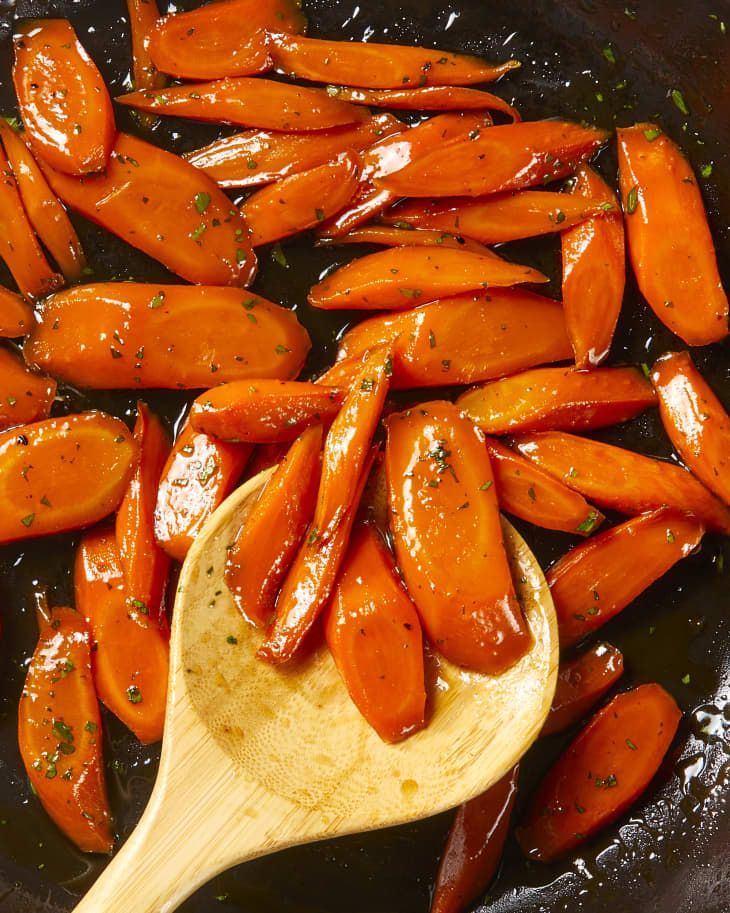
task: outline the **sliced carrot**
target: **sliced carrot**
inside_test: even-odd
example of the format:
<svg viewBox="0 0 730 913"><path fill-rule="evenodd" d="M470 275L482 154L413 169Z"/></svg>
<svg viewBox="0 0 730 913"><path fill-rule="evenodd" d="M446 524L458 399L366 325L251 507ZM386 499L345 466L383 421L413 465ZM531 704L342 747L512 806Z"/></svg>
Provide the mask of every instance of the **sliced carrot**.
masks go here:
<svg viewBox="0 0 730 913"><path fill-rule="evenodd" d="M495 127L483 131L474 138L464 138L441 144L431 152L413 161L397 172L381 178L376 183L379 188L387 189L397 196L429 197L444 196L478 196L539 185L568 175L607 141L609 135L604 131L558 120L543 120Z"/></svg>
<svg viewBox="0 0 730 913"><path fill-rule="evenodd" d="M251 232L251 241L254 247L269 243L314 227L343 209L352 198L357 188L360 163L357 154L346 151L327 163L310 170L294 174L258 191L246 200L241 209Z"/></svg>
<svg viewBox="0 0 730 913"><path fill-rule="evenodd" d="M0 430L41 420L49 417L56 393L57 385L53 379L28 369L20 358L13 352L6 348L0 348Z"/></svg>
<svg viewBox="0 0 730 913"><path fill-rule="evenodd" d="M562 280L563 302L568 330L574 348L576 364L579 368L595 367L607 357L623 300L625 281L625 251L623 219L615 194L602 178L586 164L577 170L571 192L577 200L600 199L604 210L600 216L590 218L561 234L563 274Z"/></svg>
<svg viewBox="0 0 730 913"><path fill-rule="evenodd" d="M679 149L656 125L644 123L618 130L619 178L625 213L630 256L640 290L660 320L689 345L700 346L721 340L728 335L728 301L718 271L715 250L701 194L692 168Z"/></svg>
<svg viewBox="0 0 730 913"><path fill-rule="evenodd" d="M537 432L517 436L511 443L518 451L570 487L599 505L629 515L635 515L667 506L695 516L713 531L730 535L730 511L687 471L668 461L656 459L618 447L561 432Z"/></svg>
<svg viewBox="0 0 730 913"><path fill-rule="evenodd" d="M24 298L0 285L0 337L11 338L17 338L26 335L34 325L34 316L32 307Z"/></svg>
<svg viewBox="0 0 730 913"><path fill-rule="evenodd" d="M169 661L168 635L166 625L162 628L130 603L125 589L122 563L113 527L101 527L85 533L77 550L74 572L75 599L78 611L85 616L90 627L93 642L92 665L96 690L101 701L146 745L161 740L164 725Z"/></svg>
<svg viewBox="0 0 730 913"><path fill-rule="evenodd" d="M521 121L520 112L500 97L484 91L454 86L429 86L417 88L402 88L375 90L331 85L327 87L328 94L351 103L393 109L422 111L487 110L498 111L507 115L514 121Z"/></svg>
<svg viewBox="0 0 730 913"><path fill-rule="evenodd" d="M585 536L589 535L602 524L604 517L579 494L520 455L495 439L487 438L486 444L492 467L500 509L540 527Z"/></svg>
<svg viewBox="0 0 730 913"><path fill-rule="evenodd" d="M278 443L276 444L268 444L258 445L253 448L252 454L245 468L245 471L242 477L242 482L252 479L260 473L277 466L287 454L289 447L288 443Z"/></svg>
<svg viewBox="0 0 730 913"><path fill-rule="evenodd" d="M82 175L103 170L107 165L114 143L116 130L111 100L102 76L80 42L70 22L64 19L35 19L23 21L14 36L15 58L13 69L13 78L22 120L34 149L46 162L59 171L72 175Z"/></svg>
<svg viewBox="0 0 730 913"><path fill-rule="evenodd" d="M566 430L583 431L615 425L630 420L656 403L656 395L650 383L639 370L632 367L599 369L589 372L566 368L543 368L530 370L468 391L459 398L459 404L473 422L489 434L503 434L511 432L549 430Z"/></svg>
<svg viewBox="0 0 730 913"><path fill-rule="evenodd" d="M46 300L40 308L40 321L26 339L24 352L28 363L46 369L56 377L89 389L146 388L194 389L249 377L290 378L299 373L310 347L309 336L292 312L244 290L225 288L112 283L77 287Z"/></svg>
<svg viewBox="0 0 730 913"><path fill-rule="evenodd" d="M322 247L353 244L376 244L388 247L421 246L430 247L434 246L467 251L489 257L490 250L480 243L454 233L432 230L414 230L409 227L372 224L357 228L345 234L318 238L314 246Z"/></svg>
<svg viewBox="0 0 730 913"><path fill-rule="evenodd" d="M545 776L532 801L524 824L516 834L525 854L536 861L549 862L564 855L623 814L645 790L657 772L677 730L682 715L673 698L657 684L646 684L619 695L597 713Z"/></svg>
<svg viewBox="0 0 730 913"><path fill-rule="evenodd" d="M102 724L92 676L89 630L82 616L71 608L56 608L51 612L39 613L40 634L38 643L29 665L18 713L18 733L20 752L34 792L53 821L82 852L110 854L114 843L102 752Z"/></svg>
<svg viewBox="0 0 730 913"><path fill-rule="evenodd" d="M127 0L127 5L132 47L132 85L135 90L156 89L167 85L167 79L157 68L152 60L150 50L150 37L160 20L157 0ZM155 123L155 119L148 116L143 119L143 125L150 127Z"/></svg>
<svg viewBox="0 0 730 913"><path fill-rule="evenodd" d="M307 429L299 436L280 463L228 551L225 574L225 579L240 612L255 625L265 626L273 619L278 591L297 553L302 539L313 518L321 471L322 425L317 425Z"/></svg>
<svg viewBox="0 0 730 913"><path fill-rule="evenodd" d="M481 433L449 402L431 402L387 419L386 468L396 557L426 632L435 648L453 663L486 674L498 674L513 665L527 650L532 639L516 597L503 541L498 505L490 462Z"/></svg>

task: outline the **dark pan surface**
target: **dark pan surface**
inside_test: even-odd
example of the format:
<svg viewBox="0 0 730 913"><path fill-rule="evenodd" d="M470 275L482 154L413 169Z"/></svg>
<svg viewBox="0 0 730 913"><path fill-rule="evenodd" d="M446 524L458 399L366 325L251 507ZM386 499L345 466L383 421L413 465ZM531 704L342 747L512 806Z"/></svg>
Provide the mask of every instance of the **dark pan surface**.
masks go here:
<svg viewBox="0 0 730 913"><path fill-rule="evenodd" d="M730 281L730 52L722 16L730 17L728 0L628 0L534 0L530 2L459 0L307 0L312 34L330 37L422 43L479 53L497 60L512 54L525 62L522 70L499 87L529 117L564 115L610 127L654 116L683 146L696 168L712 162L713 175L703 183L726 283ZM580 856L549 868L525 863L510 843L503 871L481 912L532 913L568 910L589 913L726 913L730 908L730 827L727 807L730 788L730 565L721 540L706 538L700 553L683 563L605 630L605 636L625 652L628 670L621 687L654 679L667 687L686 712L675 749L644 800L624 820L588 845ZM0 647L4 672L0 684L0 913L66 912L103 867L103 860L78 855L47 820L28 788L15 742L16 707L35 634L30 598L37 582L49 585L55 602L72 600L69 571L76 538L68 536L0 550L0 600L5 631ZM450 818L449 814L417 825L294 850L253 863L218 878L185 904L183 913L426 913L432 880ZM124 0L17 0L16 16L69 16L115 92L122 92L130 65ZM342 315L312 314L304 303L307 289L325 267L365 251L313 252L307 239L284 245L290 268L282 268L264 252L257 291L297 308L314 337L317 363L332 354L334 334L345 324ZM129 834L144 805L154 778L157 750L143 749L109 716L105 734L113 801L121 840ZM666 349L681 347L656 321L630 285L612 360L649 363ZM89 224L78 225L98 278L164 279L164 269ZM659 456L670 452L655 413L605 436ZM0 11L0 111L14 113L9 76L14 2L2 0ZM730 407L730 346L695 351L696 360L725 403ZM155 141L181 152L215 136L215 130L169 120L156 131ZM102 407L130 419L135 399L121 395L86 395L67 389L64 408ZM524 765L522 798L566 740L559 736L538 745ZM513 245L515 255L558 275L557 247L553 243ZM569 538L528 530L528 538L544 563L568 549ZM178 394L152 394L148 400L174 424L185 402ZM667 96L674 87L683 91L692 115L684 118ZM600 165L606 175L615 174L614 153L606 152ZM119 111L120 127L134 129L126 112ZM611 46L617 62L611 64L603 50Z"/></svg>

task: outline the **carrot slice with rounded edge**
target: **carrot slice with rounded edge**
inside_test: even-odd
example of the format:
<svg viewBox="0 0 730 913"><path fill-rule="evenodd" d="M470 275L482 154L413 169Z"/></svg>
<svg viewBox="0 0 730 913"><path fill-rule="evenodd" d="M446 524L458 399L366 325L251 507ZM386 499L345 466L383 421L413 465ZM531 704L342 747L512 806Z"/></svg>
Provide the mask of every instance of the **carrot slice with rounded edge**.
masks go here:
<svg viewBox="0 0 730 913"><path fill-rule="evenodd" d="M241 209L251 232L251 242L254 247L269 243L314 227L343 209L352 198L358 185L359 159L356 153L346 152L329 162L310 170L294 174L256 192L246 200Z"/></svg>
<svg viewBox="0 0 730 913"><path fill-rule="evenodd" d="M491 463L498 501L502 510L542 528L551 529L584 536L588 536L604 522L604 516L592 507L582 496L517 453L496 440L487 437L486 444Z"/></svg>
<svg viewBox="0 0 730 913"><path fill-rule="evenodd" d="M317 425L307 429L299 436L280 463L229 549L226 562L225 579L238 609L246 619L259 626L266 626L274 616L277 593L296 555L305 532L312 521L320 478L323 426Z"/></svg>
<svg viewBox="0 0 730 913"><path fill-rule="evenodd" d="M328 646L350 696L362 715L384 741L392 743L401 741L424 727L426 698L422 633L417 613L395 571L393 560L381 536L370 524L360 522L353 531L331 602L324 618L324 630Z"/></svg>
<svg viewBox="0 0 730 913"><path fill-rule="evenodd" d="M451 827L440 863L429 913L463 913L469 903L483 893L496 874L500 864L509 827L518 787L519 766L516 766L485 792L460 806Z"/></svg>
<svg viewBox="0 0 730 913"><path fill-rule="evenodd" d="M57 608L50 612L39 612L39 641L29 665L18 713L18 733L20 752L31 784L45 810L55 823L82 852L110 854L114 841L111 824L111 812L107 795L102 752L102 724L92 676L89 630L81 614L70 608Z"/></svg>
<svg viewBox="0 0 730 913"><path fill-rule="evenodd" d="M375 186L389 191L397 197L478 196L539 185L565 176L573 172L580 162L592 155L609 139L609 133L598 129L558 120L542 120L495 127L483 131L475 139L463 138L440 144L434 150L410 163L397 172L378 179Z"/></svg>
<svg viewBox="0 0 730 913"><path fill-rule="evenodd" d="M630 256L640 291L659 319L690 346L702 346L724 339L728 334L728 301L718 270L715 250L701 194L692 168L678 147L655 125L645 123L617 130L620 186L624 207Z"/></svg>
<svg viewBox="0 0 730 913"><path fill-rule="evenodd" d="M568 330L575 354L576 365L580 368L594 367L602 362L608 355L623 301L625 281L625 251L623 219L616 196L603 179L587 165L582 165L577 171L571 192L577 200L600 199L603 212L599 217L590 218L561 234L563 275L562 280L563 302Z"/></svg>
<svg viewBox="0 0 730 913"><path fill-rule="evenodd" d="M561 647L569 647L608 622L679 561L697 548L704 534L704 526L698 518L664 508L632 519L576 547L556 563L546 575L557 614Z"/></svg>
<svg viewBox="0 0 730 913"><path fill-rule="evenodd" d="M635 515L667 506L696 516L712 531L730 535L730 510L723 504L686 470L670 462L629 451L619 447L560 432L535 432L518 435L510 442L518 451L551 474L598 505L629 515Z"/></svg>
<svg viewBox="0 0 730 913"><path fill-rule="evenodd" d="M40 308L40 321L26 339L24 351L28 363L48 370L52 375L87 389L150 388L197 389L216 383L252 377L290 378L299 373L310 347L309 337L293 312L246 291L229 288L151 285L132 283L111 283L77 287L46 300Z"/></svg>
<svg viewBox="0 0 730 913"><path fill-rule="evenodd" d="M430 247L434 246L467 251L488 257L494 253L480 243L453 233L431 230L413 230L409 227L372 224L357 228L345 234L318 238L315 243L315 247L324 247L353 244L375 244L389 247L420 246Z"/></svg>
<svg viewBox="0 0 730 913"><path fill-rule="evenodd" d="M489 110L498 111L507 115L514 121L521 121L520 112L500 97L485 91L455 86L428 86L420 88L401 88L377 90L328 85L327 92L334 97L356 104L393 109L422 111Z"/></svg>
<svg viewBox="0 0 730 913"><path fill-rule="evenodd" d="M142 743L151 744L162 739L166 701L169 658L167 622L162 628L129 603L125 589L122 563L113 528L104 527L89 531L82 538L76 554L74 573L75 600L78 611L84 615L90 627L93 643L92 666L96 690L102 703L130 729Z"/></svg>
<svg viewBox="0 0 730 913"><path fill-rule="evenodd" d="M542 368L526 371L468 391L459 398L458 403L472 421L490 435L524 431L555 430L585 431L619 424L635 417L658 402L650 382L634 367L600 368L590 372L566 368Z"/></svg>
<svg viewBox="0 0 730 913"><path fill-rule="evenodd" d="M527 282L545 282L549 281L542 273L528 267L508 262L496 256L480 256L466 251L415 246L386 250L357 259L330 274L310 290L308 301L314 307L325 309L399 309L487 287L509 286Z"/></svg>
<svg viewBox="0 0 730 913"><path fill-rule="evenodd" d="M482 434L450 402L430 402L387 419L386 468L396 557L424 627L435 648L453 663L485 674L496 675L513 665L528 649L532 639L516 597L504 545L492 470Z"/></svg>
<svg viewBox="0 0 730 913"><path fill-rule="evenodd" d="M666 354L655 363L651 376L659 398L659 408L665 430L683 461L698 478L726 504L730 504L730 418L721 403L695 366L688 352Z"/></svg>
<svg viewBox="0 0 730 913"><path fill-rule="evenodd" d="M136 468L118 511L115 527L128 601L137 612L149 616L152 622L159 625L166 623L164 611L164 597L170 562L169 556L158 546L154 534L154 514L160 480L170 449L170 442L163 424L144 402L138 402L134 435L139 452Z"/></svg>
<svg viewBox="0 0 730 913"><path fill-rule="evenodd" d="M192 283L226 286L244 286L252 282L256 269L256 259L249 242L246 223L238 211L212 180L179 157L130 135L120 134L104 174L77 180L44 165L44 171L53 189L66 204L84 216L160 262L173 272Z"/></svg>
<svg viewBox="0 0 730 913"><path fill-rule="evenodd" d="M0 348L0 430L19 425L35 422L49 417L57 389L56 381L50 377L29 370L18 356L7 348Z"/></svg>
<svg viewBox="0 0 730 913"><path fill-rule="evenodd" d="M15 59L13 69L13 79L22 120L34 150L56 169L69 175L83 175L103 170L107 165L114 143L116 130L111 100L102 76L81 44L71 23L64 19L34 19L23 21L14 35Z"/></svg>
<svg viewBox="0 0 730 913"><path fill-rule="evenodd" d="M256 443L280 443L294 440L310 425L331 422L339 411L345 396L344 390L306 382L261 380L256 379L229 383L210 390L198 397L191 407L190 422L195 430L225 441Z"/></svg>
<svg viewBox="0 0 730 913"><path fill-rule="evenodd" d="M73 530L96 523L118 507L133 469L136 447L131 434L123 422L101 412L87 412L66 417L45 420L0 433L0 500L4 507L0 515L0 542L4 543Z"/></svg>
<svg viewBox="0 0 730 913"><path fill-rule="evenodd" d="M167 85L167 78L157 68L152 60L150 52L150 36L160 20L159 10L157 0L127 0L127 6L132 48L132 85L135 90L156 89ZM151 127L155 122L155 118L143 115L140 119L144 126Z"/></svg>
<svg viewBox="0 0 730 913"><path fill-rule="evenodd" d="M608 643L602 642L591 647L573 659L561 662L559 669L556 690L546 722L541 732L543 736L560 732L577 722L610 690L623 674L623 655L617 648Z"/></svg>
<svg viewBox="0 0 730 913"><path fill-rule="evenodd" d="M235 487L251 454L251 446L223 443L193 430L188 419L178 435L161 476L154 516L156 542L176 561L183 561L190 547L207 520Z"/></svg>
<svg viewBox="0 0 730 913"><path fill-rule="evenodd" d="M11 338L17 338L26 335L34 325L34 316L32 307L24 298L0 285L0 337Z"/></svg>
<svg viewBox="0 0 730 913"><path fill-rule="evenodd" d="M627 692L620 694L598 712L548 772L532 800L525 822L517 832L517 838L526 856L542 862L549 862L564 855L623 814L645 790L657 772L675 734L682 715L673 698L658 684L646 684Z"/></svg>

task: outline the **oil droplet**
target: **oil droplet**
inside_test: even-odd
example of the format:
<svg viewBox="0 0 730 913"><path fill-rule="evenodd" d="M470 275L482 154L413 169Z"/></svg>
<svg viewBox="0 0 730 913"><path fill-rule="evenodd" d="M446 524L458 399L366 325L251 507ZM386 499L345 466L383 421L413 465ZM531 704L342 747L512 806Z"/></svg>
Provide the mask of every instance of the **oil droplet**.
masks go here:
<svg viewBox="0 0 730 913"><path fill-rule="evenodd" d="M407 779L401 782L401 789L402 793L406 796L411 796L415 794L418 790L418 784L415 780L411 779Z"/></svg>

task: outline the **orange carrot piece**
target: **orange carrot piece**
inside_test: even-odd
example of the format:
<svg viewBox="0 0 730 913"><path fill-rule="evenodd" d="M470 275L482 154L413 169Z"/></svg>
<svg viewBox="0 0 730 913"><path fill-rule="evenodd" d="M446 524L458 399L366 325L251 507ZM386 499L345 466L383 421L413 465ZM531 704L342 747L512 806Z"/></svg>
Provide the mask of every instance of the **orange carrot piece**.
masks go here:
<svg viewBox="0 0 730 913"><path fill-rule="evenodd" d="M149 388L197 389L216 383L255 377L288 378L298 375L310 347L309 336L292 312L246 291L229 288L110 283L77 287L46 300L41 307L41 320L26 339L24 351L28 363L48 370L52 375L88 389Z"/></svg>
<svg viewBox="0 0 730 913"><path fill-rule="evenodd" d="M34 325L34 316L32 307L24 298L0 285L0 337L9 338L17 338L26 335Z"/></svg>
<svg viewBox="0 0 730 913"><path fill-rule="evenodd" d="M127 0L127 5L132 47L132 85L135 90L144 90L161 88L167 84L167 79L157 68L152 59L150 45L151 37L160 21L159 9L157 0ZM151 125L152 120L145 125Z"/></svg>
<svg viewBox="0 0 730 913"><path fill-rule="evenodd" d="M623 814L645 790L655 775L674 737L682 714L673 698L657 684L646 684L627 692L620 694L596 714L549 771L534 796L524 823L517 833L518 840L527 857L543 862L550 862L566 854Z"/></svg>
<svg viewBox="0 0 730 913"><path fill-rule="evenodd" d="M18 712L18 733L20 752L31 784L42 805L54 822L82 852L109 854L114 842L111 825L111 813L106 789L102 751L102 724L92 677L89 631L83 617L71 608L56 608L51 612L39 613L40 634L38 643L29 666Z"/></svg>
<svg viewBox="0 0 730 913"><path fill-rule="evenodd" d="M504 545L492 471L482 434L449 402L431 402L387 419L386 469L396 557L429 638L437 650L453 663L486 674L496 675L513 665L527 650L532 639L516 597Z"/></svg>
<svg viewBox="0 0 730 913"><path fill-rule="evenodd" d="M20 358L13 352L5 348L0 348L0 430L41 420L49 417L56 393L57 386L55 380L28 369Z"/></svg>
<svg viewBox="0 0 730 913"><path fill-rule="evenodd" d="M341 86L328 86L327 90L332 96L355 104L392 109L424 111L442 111L489 110L498 111L507 115L514 121L521 121L520 112L500 97L484 91L456 86L429 86L418 88L402 88L379 90L374 90Z"/></svg>
<svg viewBox="0 0 730 913"><path fill-rule="evenodd" d="M656 125L644 123L618 130L619 174L631 260L640 291L661 321L689 345L700 346L719 341L728 335L728 300L718 272L715 250L701 194L693 170L678 147Z"/></svg>
<svg viewBox="0 0 730 913"><path fill-rule="evenodd" d="M131 604L124 586L124 576L121 557L113 528L104 527L91 530L82 537L75 559L74 578L76 607L89 623L93 643L92 664L95 686L100 700L146 745L162 739L166 702L169 659L168 633L166 623L162 627Z"/></svg>
<svg viewBox="0 0 730 913"><path fill-rule="evenodd" d="M433 246L466 251L489 257L491 252L484 245L458 234L434 230L414 230L401 225L397 226L373 224L357 228L345 234L328 237L319 237L315 243L316 247L324 247L353 244L375 244L390 247L398 247Z"/></svg>
<svg viewBox="0 0 730 913"><path fill-rule="evenodd" d="M102 76L80 42L70 22L64 19L36 19L23 21L14 36L15 58L13 69L13 79L21 116L28 136L36 153L55 169L70 175L83 175L103 170L107 165L114 143L116 130L111 100Z"/></svg>
<svg viewBox="0 0 730 913"><path fill-rule="evenodd" d="M600 216L591 218L572 228L566 225L561 237L563 273L562 282L563 302L568 330L572 342L577 368L590 368L600 364L608 355L623 301L625 281L625 249L623 219L615 194L602 178L587 165L582 165L577 171L571 193L577 200L600 199L604 210Z"/></svg>
<svg viewBox="0 0 730 913"><path fill-rule="evenodd" d="M253 452L242 476L242 482L252 479L262 472L275 467L281 462L286 455L290 446L286 443L276 443L274 444L268 444L258 445L253 448Z"/></svg>
<svg viewBox="0 0 730 913"><path fill-rule="evenodd" d="M281 585L297 553L302 539L313 518L321 471L322 425L309 427L300 435L280 463L229 549L226 562L225 579L239 610L246 619L259 626L266 626L274 617L276 598Z"/></svg>

